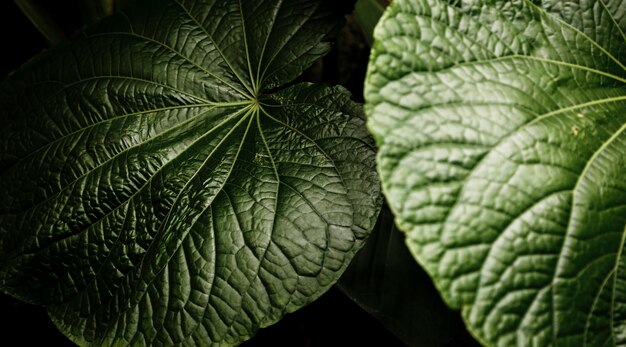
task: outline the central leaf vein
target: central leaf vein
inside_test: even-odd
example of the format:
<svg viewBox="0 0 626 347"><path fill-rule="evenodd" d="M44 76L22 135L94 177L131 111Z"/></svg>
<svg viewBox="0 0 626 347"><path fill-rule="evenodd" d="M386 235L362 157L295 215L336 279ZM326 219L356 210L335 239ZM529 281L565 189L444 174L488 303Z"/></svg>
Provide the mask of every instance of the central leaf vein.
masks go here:
<svg viewBox="0 0 626 347"><path fill-rule="evenodd" d="M239 13L241 18L242 32L245 53L248 69L249 76L252 90L252 96L256 98L260 91L260 87L255 79L253 75L253 68L251 62L247 34L245 23L245 18L243 12L243 6L241 0L238 0L239 9Z"/></svg>

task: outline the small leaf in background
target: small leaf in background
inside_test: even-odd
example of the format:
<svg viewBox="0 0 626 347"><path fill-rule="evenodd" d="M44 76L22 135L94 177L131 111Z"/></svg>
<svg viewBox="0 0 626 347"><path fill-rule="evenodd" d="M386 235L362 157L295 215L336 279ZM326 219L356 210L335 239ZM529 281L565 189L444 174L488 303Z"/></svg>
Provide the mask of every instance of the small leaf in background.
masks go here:
<svg viewBox="0 0 626 347"><path fill-rule="evenodd" d="M377 27L365 90L368 125L379 145L378 164L386 197L401 229L406 232L410 250L432 278L449 306L461 309L470 330L484 344L496 346L620 346L626 344L626 278L624 248L626 237L626 12L626 1L615 0L597 1L470 1L394 0Z"/></svg>
<svg viewBox="0 0 626 347"><path fill-rule="evenodd" d="M341 290L367 311L377 318L391 331L408 346L417 347L460 347L479 346L466 331L459 312L450 310L445 304L427 274L418 266L405 245L404 236L395 226L391 212L383 207L378 222L363 248L359 251L338 283Z"/></svg>
<svg viewBox="0 0 626 347"><path fill-rule="evenodd" d="M354 12L356 19L364 34L366 40L370 47L372 46L374 29L385 9L378 0L358 0L355 6Z"/></svg>
<svg viewBox="0 0 626 347"><path fill-rule="evenodd" d="M16 298L46 306L53 322L73 341L80 344L158 345L195 344L236 345L260 329L314 300L334 284L375 224L382 197L375 168L373 141L367 133L363 112L345 89L302 83L284 87L330 49L329 36L341 26L343 13L336 13L329 2L304 0L270 1L160 1L142 1L80 33L69 44L36 57L0 84L1 125L0 132L0 289Z"/></svg>
<svg viewBox="0 0 626 347"><path fill-rule="evenodd" d="M110 0L80 0L79 4L80 10L84 25L88 25L93 24L105 17L112 14L114 12L115 8L120 1Z"/></svg>
<svg viewBox="0 0 626 347"><path fill-rule="evenodd" d="M35 0L15 0L15 3L23 13L37 29L45 39L49 46L53 47L62 45L66 41L66 37L63 32L47 12L48 11L44 10L39 2Z"/></svg>

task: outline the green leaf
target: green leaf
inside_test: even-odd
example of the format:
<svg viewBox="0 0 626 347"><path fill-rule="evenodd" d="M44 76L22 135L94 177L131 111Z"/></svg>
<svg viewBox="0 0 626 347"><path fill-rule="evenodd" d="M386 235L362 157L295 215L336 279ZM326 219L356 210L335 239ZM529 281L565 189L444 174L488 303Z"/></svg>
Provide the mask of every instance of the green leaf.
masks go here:
<svg viewBox="0 0 626 347"><path fill-rule="evenodd" d="M153 345L233 345L253 335L255 331L316 299L336 281L375 223L381 199L375 168L373 142L368 136L362 110L343 88L300 84L284 87L330 48L325 40L342 21L329 4L321 1L161 1L144 1L83 32L64 48L45 53L11 75L0 87L2 122L0 133L0 289L18 298L47 306L52 321L78 344Z"/></svg>
<svg viewBox="0 0 626 347"><path fill-rule="evenodd" d="M385 193L400 228L407 232L408 246L419 263L429 272L449 306L461 309L471 332L488 346L613 346L626 344L626 264L624 244L626 237L626 44L626 1L611 0L599 1L466 1L395 0L377 27L365 93L369 127L380 146L378 163Z"/></svg>
<svg viewBox="0 0 626 347"><path fill-rule="evenodd" d="M14 0L15 3L24 14L37 29L45 39L49 46L54 47L64 44L66 41L65 35L46 10L45 11L38 2L33 0Z"/></svg>
<svg viewBox="0 0 626 347"><path fill-rule="evenodd" d="M373 35L374 29L380 18L384 12L384 7L380 4L378 0L358 0L355 6L354 11L355 17L364 34L366 40L369 46L371 46L373 42Z"/></svg>
<svg viewBox="0 0 626 347"><path fill-rule="evenodd" d="M395 226L392 213L383 207L378 222L363 248L358 252L337 284L342 291L363 308L379 320L391 331L408 346L472 346L478 344L471 339L464 326L459 313L448 309L428 276L415 262L404 243L404 237Z"/></svg>

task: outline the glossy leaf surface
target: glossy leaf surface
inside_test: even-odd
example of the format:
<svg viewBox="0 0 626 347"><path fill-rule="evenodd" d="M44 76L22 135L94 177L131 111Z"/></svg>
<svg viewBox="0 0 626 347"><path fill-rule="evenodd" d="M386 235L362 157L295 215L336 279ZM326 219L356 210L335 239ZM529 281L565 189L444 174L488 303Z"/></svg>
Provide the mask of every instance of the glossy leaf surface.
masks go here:
<svg viewBox="0 0 626 347"><path fill-rule="evenodd" d="M374 225L380 203L373 146L365 128L362 111L343 88L303 84L283 88L330 48L326 40L341 23L341 14L334 13L331 4L321 1L163 1L144 1L79 34L70 44L39 56L12 75L0 86L2 121L0 137L0 289L20 299L47 306L51 318L66 335L79 344L166 345L233 345L318 297L335 282Z"/></svg>

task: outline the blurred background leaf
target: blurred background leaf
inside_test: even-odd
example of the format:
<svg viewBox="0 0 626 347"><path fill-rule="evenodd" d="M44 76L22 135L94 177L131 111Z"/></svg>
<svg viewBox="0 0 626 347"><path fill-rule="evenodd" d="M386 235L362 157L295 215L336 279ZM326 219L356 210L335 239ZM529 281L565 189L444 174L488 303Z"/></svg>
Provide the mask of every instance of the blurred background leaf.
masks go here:
<svg viewBox="0 0 626 347"><path fill-rule="evenodd" d="M48 45L52 47L59 46L65 42L66 36L62 30L52 18L47 10L41 5L39 1L33 0L15 0L15 3L21 11L30 21L34 25L44 38Z"/></svg>
<svg viewBox="0 0 626 347"><path fill-rule="evenodd" d="M435 347L480 346L469 334L465 328L459 312L450 310L443 302L429 277L417 264L410 254L404 242L404 234L396 228L391 212L384 206L377 225L366 244L354 259L338 283L341 290L372 315L377 318L405 344L415 347Z"/></svg>
<svg viewBox="0 0 626 347"><path fill-rule="evenodd" d="M371 48L373 41L373 33L374 29L386 7L377 0L358 0L355 6L354 13L356 20L361 28L368 44Z"/></svg>

